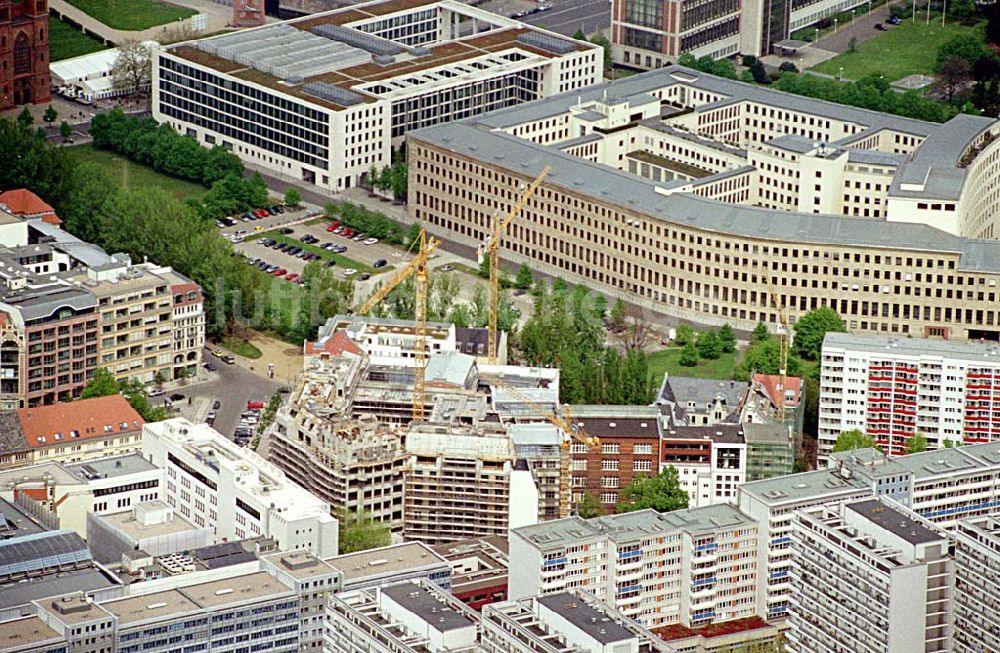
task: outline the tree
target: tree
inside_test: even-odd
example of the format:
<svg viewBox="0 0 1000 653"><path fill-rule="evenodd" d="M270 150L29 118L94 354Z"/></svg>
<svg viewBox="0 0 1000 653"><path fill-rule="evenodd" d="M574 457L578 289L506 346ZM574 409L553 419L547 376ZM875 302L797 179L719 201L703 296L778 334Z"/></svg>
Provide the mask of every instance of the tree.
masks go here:
<svg viewBox="0 0 1000 653"><path fill-rule="evenodd" d="M856 53L858 49L858 39L856 36L852 36L848 43L848 53Z"/></svg>
<svg viewBox="0 0 1000 653"><path fill-rule="evenodd" d="M381 170L374 184L377 189L382 192L388 191L392 186L392 171L390 166L384 166Z"/></svg>
<svg viewBox="0 0 1000 653"><path fill-rule="evenodd" d="M46 109L43 115L43 119L51 128L51 124L58 118L58 111L50 104Z"/></svg>
<svg viewBox="0 0 1000 653"><path fill-rule="evenodd" d="M115 88L129 95L140 93L150 85L152 66L152 61L148 47L143 42L134 40L125 40L118 44L118 54L111 69L112 82Z"/></svg>
<svg viewBox="0 0 1000 653"><path fill-rule="evenodd" d="M159 386L162 386L166 381L166 379L162 371L163 370L158 370L154 377L154 383Z"/></svg>
<svg viewBox="0 0 1000 653"><path fill-rule="evenodd" d="M343 554L356 552L391 545L391 533L389 527L372 519L368 512L361 510L356 512L345 508L338 513L339 525L339 553Z"/></svg>
<svg viewBox="0 0 1000 653"><path fill-rule="evenodd" d="M711 330L706 330L701 333L697 339L697 347L700 357L705 359L712 360L718 359L723 351L717 335L715 331Z"/></svg>
<svg viewBox="0 0 1000 653"><path fill-rule="evenodd" d="M25 105L22 110L18 115L16 119L17 124L22 127L30 127L34 122L34 118L28 105Z"/></svg>
<svg viewBox="0 0 1000 653"><path fill-rule="evenodd" d="M289 187L284 194L284 203L289 206L296 207L301 203L301 194L295 187Z"/></svg>
<svg viewBox="0 0 1000 653"><path fill-rule="evenodd" d="M67 121L63 120L59 126L59 130L61 138L65 141L69 139L72 134L72 128Z"/></svg>
<svg viewBox="0 0 1000 653"><path fill-rule="evenodd" d="M533 279L531 270L526 263L522 263L519 267L514 283L515 287L521 290L526 290L530 288L533 282Z"/></svg>
<svg viewBox="0 0 1000 653"><path fill-rule="evenodd" d="M948 91L948 102L952 102L956 88L962 84L972 79L973 70L972 65L966 60L955 55L950 55L937 66L937 70Z"/></svg>
<svg viewBox="0 0 1000 653"><path fill-rule="evenodd" d="M377 168L373 162L370 167L367 173L366 177L366 181L370 191L374 191L379 177L379 172Z"/></svg>
<svg viewBox="0 0 1000 653"><path fill-rule="evenodd" d="M678 345L683 346L695 341L695 334L694 329L689 325L685 324L681 324L676 327L674 342Z"/></svg>
<svg viewBox="0 0 1000 653"><path fill-rule="evenodd" d="M408 184L408 170L406 163L397 162L392 165L390 172L390 187L392 190L395 202L406 202L407 198Z"/></svg>
<svg viewBox="0 0 1000 653"><path fill-rule="evenodd" d="M846 326L834 309L827 307L822 307L808 312L797 321L794 327L795 334L792 344L793 349L805 358L812 360L818 360L821 354L823 340L827 332L846 332Z"/></svg>
<svg viewBox="0 0 1000 653"><path fill-rule="evenodd" d="M119 393L121 389L118 382L109 370L105 368L96 368L90 380L84 387L80 395L80 399L108 396Z"/></svg>
<svg viewBox="0 0 1000 653"><path fill-rule="evenodd" d="M718 338L722 353L733 353L736 349L736 339L733 330L729 324L725 323L718 331Z"/></svg>
<svg viewBox="0 0 1000 653"><path fill-rule="evenodd" d="M411 248L418 241L422 227L418 221L409 226L403 244L404 248Z"/></svg>
<svg viewBox="0 0 1000 653"><path fill-rule="evenodd" d="M795 64L789 61L784 61L779 67L779 71L783 72L787 72L797 74L799 71Z"/></svg>
<svg viewBox="0 0 1000 653"><path fill-rule="evenodd" d="M761 322L753 329L750 338L750 344L753 345L768 340L770 337L770 333L766 325Z"/></svg>
<svg viewBox="0 0 1000 653"><path fill-rule="evenodd" d="M573 35L573 38L577 40L585 41L588 39L582 29L578 29Z"/></svg>
<svg viewBox="0 0 1000 653"><path fill-rule="evenodd" d="M598 32L599 33L592 34L589 41L595 45L601 46L603 50L603 73L606 77L610 73L612 69L611 44L610 40L602 33Z"/></svg>
<svg viewBox="0 0 1000 653"><path fill-rule="evenodd" d="M481 260L479 266L478 273L481 278L485 279L489 279L490 275L490 265L491 267L489 252L484 252Z"/></svg>
<svg viewBox="0 0 1000 653"><path fill-rule="evenodd" d="M946 41L938 48L936 60L938 67L951 57L956 57L964 60L971 65L984 58L996 58L979 34L973 33L963 33L953 37Z"/></svg>
<svg viewBox="0 0 1000 653"><path fill-rule="evenodd" d="M589 519L595 517L603 516L605 512L603 505L591 492L584 492L582 497L576 508L578 516L584 519Z"/></svg>
<svg viewBox="0 0 1000 653"><path fill-rule="evenodd" d="M746 350L742 359L734 372L734 379L744 381L748 380L751 372L755 371L764 374L779 374L781 365L781 351L780 338L770 336L767 340L750 345ZM802 360L793 352L788 353L786 373L790 376L800 376L802 369Z"/></svg>
<svg viewBox="0 0 1000 653"><path fill-rule="evenodd" d="M749 69L754 81L759 84L766 84L771 82L770 78L763 63L757 59Z"/></svg>
<svg viewBox="0 0 1000 653"><path fill-rule="evenodd" d="M832 449L833 453L848 451L856 449L873 448L877 448L873 439L857 429L854 429L849 431L845 431L839 434L835 443Z"/></svg>
<svg viewBox="0 0 1000 653"><path fill-rule="evenodd" d="M643 474L638 475L627 485L622 488L619 493L619 501L615 509L619 513L645 509L652 509L662 513L687 508L689 499L687 492L680 487L679 478L676 468L671 465L663 469L657 476L649 477Z"/></svg>
<svg viewBox="0 0 1000 653"><path fill-rule="evenodd" d="M617 298L612 306L609 317L609 321L611 329L617 331L624 329L626 324L627 310L626 306L623 300L619 297Z"/></svg>
<svg viewBox="0 0 1000 653"><path fill-rule="evenodd" d="M678 362L681 366L688 367L692 367L697 366L699 359L699 353L694 340L692 339L687 342L682 348Z"/></svg>
<svg viewBox="0 0 1000 653"><path fill-rule="evenodd" d="M909 454L922 452L928 450L928 439L922 434L918 432L914 435L906 440L905 453Z"/></svg>
<svg viewBox="0 0 1000 653"><path fill-rule="evenodd" d="M468 305L461 303L455 303L449 313L446 321L451 323L460 328L464 328L469 326L472 318Z"/></svg>
<svg viewBox="0 0 1000 653"><path fill-rule="evenodd" d="M650 325L643 315L641 310L634 306L627 308L624 326L618 334L622 346L627 350L644 350L649 339L650 331Z"/></svg>
<svg viewBox="0 0 1000 653"><path fill-rule="evenodd" d="M605 296L598 294L593 298L592 305L592 313L598 321L603 321L607 313L608 308L607 304L607 300Z"/></svg>

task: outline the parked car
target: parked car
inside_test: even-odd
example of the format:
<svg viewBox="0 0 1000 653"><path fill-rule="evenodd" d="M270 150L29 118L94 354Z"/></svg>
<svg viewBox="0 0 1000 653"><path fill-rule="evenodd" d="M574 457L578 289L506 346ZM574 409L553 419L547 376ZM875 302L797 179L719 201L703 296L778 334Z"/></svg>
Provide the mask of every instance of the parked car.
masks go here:
<svg viewBox="0 0 1000 653"><path fill-rule="evenodd" d="M294 229L287 227L285 227L280 230L280 233L285 235L289 235L294 233Z"/></svg>
<svg viewBox="0 0 1000 653"><path fill-rule="evenodd" d="M336 245L333 249L332 251L336 253L341 254L347 252L348 249L347 246L341 245Z"/></svg>
<svg viewBox="0 0 1000 653"><path fill-rule="evenodd" d="M371 274L366 272L364 273L363 273L359 276L359 280L364 281L365 281L371 278Z"/></svg>
<svg viewBox="0 0 1000 653"><path fill-rule="evenodd" d="M236 360L232 355L226 355L221 358L223 362L230 365L235 364Z"/></svg>
<svg viewBox="0 0 1000 653"><path fill-rule="evenodd" d="M332 267L336 266L336 261L331 259L332 260L327 261L326 264L327 267Z"/></svg>
<svg viewBox="0 0 1000 653"><path fill-rule="evenodd" d="M353 268L349 268L344 270L342 274L343 274L344 277L348 277L352 276L356 274L357 270Z"/></svg>
<svg viewBox="0 0 1000 653"><path fill-rule="evenodd" d="M300 275L296 273L291 273L293 274L290 274L285 277L287 281L295 283L299 281L301 277L300 276Z"/></svg>
<svg viewBox="0 0 1000 653"><path fill-rule="evenodd" d="M373 263L373 267L377 269L380 268L384 267L387 265L387 261L384 259L378 259Z"/></svg>
<svg viewBox="0 0 1000 653"><path fill-rule="evenodd" d="M874 29L878 30L879 31L887 31L888 28L883 24L882 23L878 23L874 25Z"/></svg>
<svg viewBox="0 0 1000 653"><path fill-rule="evenodd" d="M247 409L257 409L261 410L265 408L265 403L262 401L247 401Z"/></svg>
<svg viewBox="0 0 1000 653"><path fill-rule="evenodd" d="M335 221L333 222L327 226L326 231L329 232L334 232L339 226L339 222Z"/></svg>
<svg viewBox="0 0 1000 653"><path fill-rule="evenodd" d="M215 400L212 405L212 409L218 411L221 407L221 401L219 400Z"/></svg>
<svg viewBox="0 0 1000 653"><path fill-rule="evenodd" d="M373 238L369 238L364 241L364 244L369 245L377 244L380 241L376 238L372 237Z"/></svg>
<svg viewBox="0 0 1000 653"><path fill-rule="evenodd" d="M185 395L181 393L174 393L170 395L169 396L170 401L174 402L181 401L185 399Z"/></svg>
<svg viewBox="0 0 1000 653"><path fill-rule="evenodd" d="M279 267L278 269L272 272L273 276L279 277L283 276L287 274L287 270L285 268L281 268Z"/></svg>
<svg viewBox="0 0 1000 653"><path fill-rule="evenodd" d="M897 25L901 24L901 19L897 16L892 15L888 17L885 22L892 25Z"/></svg>
<svg viewBox="0 0 1000 653"><path fill-rule="evenodd" d="M337 227L333 229L332 233L337 234L341 234L345 229L345 227L341 226L337 226Z"/></svg>
<svg viewBox="0 0 1000 653"><path fill-rule="evenodd" d="M205 362L204 364L203 362L203 367L208 371L212 372L218 370L217 366L213 363L209 362Z"/></svg>

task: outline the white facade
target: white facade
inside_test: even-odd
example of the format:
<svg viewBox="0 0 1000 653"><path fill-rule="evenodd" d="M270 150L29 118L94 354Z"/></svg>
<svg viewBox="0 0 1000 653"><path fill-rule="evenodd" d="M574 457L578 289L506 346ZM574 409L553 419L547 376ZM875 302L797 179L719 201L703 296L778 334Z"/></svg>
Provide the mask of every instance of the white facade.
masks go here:
<svg viewBox="0 0 1000 653"><path fill-rule="evenodd" d="M222 145L250 164L333 192L356 186L372 167L391 164L391 146L399 145L407 131L474 115L598 83L602 76L600 47L568 39L450 0L431 0L401 9L384 0L377 0L345 9L164 48L153 59L153 116L207 146ZM465 57L455 62L450 43L457 42Z"/></svg>
<svg viewBox="0 0 1000 653"><path fill-rule="evenodd" d="M955 569L956 573L955 604L954 651L958 653L980 653L984 651L1000 650L1000 608L996 600L1000 593L1000 523L996 516L960 521L956 526Z"/></svg>
<svg viewBox="0 0 1000 653"><path fill-rule="evenodd" d="M758 525L731 506L721 505L664 513L647 510L587 520L572 518L548 522L512 531L510 539L510 569L508 592L512 600L572 590L589 591L643 626L651 628L678 623L691 628L756 615ZM658 574L645 573L655 567Z"/></svg>
<svg viewBox="0 0 1000 653"><path fill-rule="evenodd" d="M337 553L338 523L330 513L330 506L288 479L285 473L253 452L237 446L207 425L195 425L182 418L145 425L143 432L143 453L154 464L166 470L165 500L185 518L200 527L207 525L214 528L218 539L235 540L259 536L274 537L282 550L304 550L319 556L331 556Z"/></svg>
<svg viewBox="0 0 1000 653"><path fill-rule="evenodd" d="M905 454L907 441L919 433L927 438L929 448L938 449L949 444L989 442L1000 438L1000 352L996 346L920 339L903 339L830 333L823 344L819 412L819 458L826 461L839 433L856 429L871 436L882 449L893 455Z"/></svg>
<svg viewBox="0 0 1000 653"><path fill-rule="evenodd" d="M954 563L949 554L950 540L945 532L880 500L869 500L797 511L792 532L792 592L788 651L795 653L817 653L835 650L881 653L943 653L951 650L952 590Z"/></svg>

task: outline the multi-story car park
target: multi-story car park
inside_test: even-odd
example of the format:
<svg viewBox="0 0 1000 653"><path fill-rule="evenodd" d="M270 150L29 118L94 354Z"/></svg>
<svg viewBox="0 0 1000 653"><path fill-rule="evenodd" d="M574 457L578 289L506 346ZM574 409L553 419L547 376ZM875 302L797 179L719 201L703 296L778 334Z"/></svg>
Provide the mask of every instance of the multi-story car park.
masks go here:
<svg viewBox="0 0 1000 653"><path fill-rule="evenodd" d="M716 58L738 54L761 56L769 54L774 50L784 51L801 47L801 43L785 42L793 31L815 23L824 18L865 4L866 0L751 0L745 3L734 0L613 0L611 16L612 57L614 62L628 67L648 70L664 66L685 53Z"/></svg>
<svg viewBox="0 0 1000 653"><path fill-rule="evenodd" d="M508 259L657 311L698 322L751 329L758 323L779 324L771 294L785 307L792 322L809 310L828 305L844 318L850 331L959 339L1000 337L997 283L1000 278L1000 243L994 242L995 194L978 192L1000 176L1000 121L960 115L943 126L801 97L673 66L460 122L423 129L408 136L409 215L442 236L472 247L487 238L492 214L509 209L519 191L548 165L553 169L508 231L503 248Z"/></svg>
<svg viewBox="0 0 1000 653"><path fill-rule="evenodd" d="M371 167L391 164L391 146L398 145L409 130L467 117L597 83L602 75L602 49L589 43L568 39L450 0L378 0L290 21L167 47L154 56L153 116L208 146L222 145L250 164L335 192L357 185Z"/></svg>
<svg viewBox="0 0 1000 653"><path fill-rule="evenodd" d="M823 346L819 416L819 457L826 460L840 432L856 429L871 436L884 451L893 455L905 454L908 441L919 433L926 437L930 448L936 449L951 444L987 442L1000 439L1000 350L994 344L960 343L937 340L863 336L832 332L825 338Z"/></svg>

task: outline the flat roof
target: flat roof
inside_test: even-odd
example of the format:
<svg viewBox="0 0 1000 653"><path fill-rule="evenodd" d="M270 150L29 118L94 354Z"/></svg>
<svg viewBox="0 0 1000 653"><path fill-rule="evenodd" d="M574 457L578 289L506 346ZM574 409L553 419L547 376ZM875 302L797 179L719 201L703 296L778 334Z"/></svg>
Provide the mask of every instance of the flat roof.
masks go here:
<svg viewBox="0 0 1000 653"><path fill-rule="evenodd" d="M164 591L101 602L100 607L117 616L120 624L124 626L136 622L169 617L189 613L199 612L201 607L176 588Z"/></svg>
<svg viewBox="0 0 1000 653"><path fill-rule="evenodd" d="M7 538L39 533L50 530L32 518L17 505L4 499L0 498L0 536Z"/></svg>
<svg viewBox="0 0 1000 653"><path fill-rule="evenodd" d="M160 523L144 524L135 519L133 509L121 512L95 516L96 519L101 520L137 541L144 539L171 535L201 529L183 518L180 514L175 512L171 520Z"/></svg>
<svg viewBox="0 0 1000 653"><path fill-rule="evenodd" d="M66 465L65 467L68 471L81 480L88 482L101 478L111 478L129 475L140 472L155 470L159 469L137 452L126 455L108 458L104 458ZM97 477L92 476L93 473L99 474Z"/></svg>
<svg viewBox="0 0 1000 653"><path fill-rule="evenodd" d="M555 593L537 598L538 603L567 620L573 625L601 644L606 645L635 638L636 634L609 617L606 612L598 610L582 600L578 597L566 592Z"/></svg>
<svg viewBox="0 0 1000 653"><path fill-rule="evenodd" d="M62 637L58 633L43 622L36 616L0 622L0 650L11 650L21 647L53 640L62 641Z"/></svg>
<svg viewBox="0 0 1000 653"><path fill-rule="evenodd" d="M839 476L831 469L823 469L750 482L742 484L739 489L741 493L745 493L758 499L769 505L792 503L821 496L846 496L854 494L864 494L870 492L870 487L863 479L855 478L845 479Z"/></svg>
<svg viewBox="0 0 1000 653"><path fill-rule="evenodd" d="M279 569L297 579L301 580L324 575L335 574L339 571L330 564L305 551L294 551L292 552L280 552L261 557Z"/></svg>
<svg viewBox="0 0 1000 653"><path fill-rule="evenodd" d="M326 558L325 562L342 572L346 581L373 576L385 575L437 565L442 565L450 568L450 564L422 542L407 542L400 544Z"/></svg>
<svg viewBox="0 0 1000 653"><path fill-rule="evenodd" d="M880 527L890 532L911 544L916 545L947 540L947 536L943 533L932 530L919 521L903 513L888 506L876 499L845 504L845 509L853 511Z"/></svg>
<svg viewBox="0 0 1000 653"><path fill-rule="evenodd" d="M381 588L381 593L427 623L431 628L444 632L475 626L476 622L465 613L454 608L426 588L411 582L405 582Z"/></svg>
<svg viewBox="0 0 1000 653"><path fill-rule="evenodd" d="M23 605L54 596L74 592L89 593L114 587L120 584L96 567L92 566L82 569L48 574L23 581L0 586L0 610Z"/></svg>
<svg viewBox="0 0 1000 653"><path fill-rule="evenodd" d="M823 348L828 347L881 355L888 357L902 357L944 359L953 359L973 364L978 363L1000 367L1000 346L996 343L960 342L936 339L918 338L897 338L880 335L866 335L828 332L823 341Z"/></svg>
<svg viewBox="0 0 1000 653"><path fill-rule="evenodd" d="M208 608L285 594L290 594L294 592L268 573L262 571L255 573L180 588L184 595L201 608Z"/></svg>

